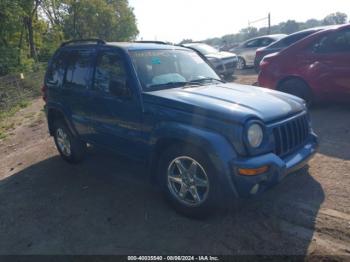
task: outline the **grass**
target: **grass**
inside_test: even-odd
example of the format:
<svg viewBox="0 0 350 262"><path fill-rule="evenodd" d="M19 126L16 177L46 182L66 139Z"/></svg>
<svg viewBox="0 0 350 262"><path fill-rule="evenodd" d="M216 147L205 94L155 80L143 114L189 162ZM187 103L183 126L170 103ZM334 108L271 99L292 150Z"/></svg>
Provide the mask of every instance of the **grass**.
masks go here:
<svg viewBox="0 0 350 262"><path fill-rule="evenodd" d="M20 100L9 106L9 108L5 110L1 109L0 114L0 140L4 139L8 135L10 130L14 129L14 125L15 126L19 124L14 122L16 121L10 117L14 116L20 109L27 107L32 99L40 95L40 88L44 73L43 69L36 72L25 73L25 77L20 83L21 89L24 93L24 97L21 97ZM16 89L12 86L5 86L0 90L4 90L1 92L7 92L7 96L10 97L14 95L17 95L15 91ZM28 113L24 115L24 119L31 119L35 117L35 113Z"/></svg>
<svg viewBox="0 0 350 262"><path fill-rule="evenodd" d="M20 109L25 108L29 105L29 101L25 100L23 100L16 105L12 107L8 110L6 111L0 112L0 140L1 140L7 137L9 131L15 128L16 123L10 119L10 118L16 114Z"/></svg>

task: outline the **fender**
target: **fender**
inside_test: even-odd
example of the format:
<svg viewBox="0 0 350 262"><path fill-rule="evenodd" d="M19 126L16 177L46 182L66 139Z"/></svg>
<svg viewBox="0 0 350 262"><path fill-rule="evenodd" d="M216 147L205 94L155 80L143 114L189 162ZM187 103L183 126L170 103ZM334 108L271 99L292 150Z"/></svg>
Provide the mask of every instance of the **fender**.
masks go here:
<svg viewBox="0 0 350 262"><path fill-rule="evenodd" d="M48 126L50 134L51 136L52 134L52 128L51 124L52 124L49 118L49 112L50 110L54 110L60 113L63 117L63 118L67 125L70 130L74 136L78 136L78 133L75 128L71 120L68 116L69 116L69 113L67 109L59 103L49 101L45 106L45 109L48 122Z"/></svg>
<svg viewBox="0 0 350 262"><path fill-rule="evenodd" d="M230 142L223 136L206 129L202 129L194 126L173 122L163 122L154 129L151 135L151 144L152 150L150 163L153 163L157 156L157 146L161 141L168 140L182 141L185 143L189 143L194 145L206 152L214 167L219 175L219 179L223 186L229 184L229 185L235 196L238 196L236 188L233 183L232 178L231 164L233 159L237 158L237 154Z"/></svg>

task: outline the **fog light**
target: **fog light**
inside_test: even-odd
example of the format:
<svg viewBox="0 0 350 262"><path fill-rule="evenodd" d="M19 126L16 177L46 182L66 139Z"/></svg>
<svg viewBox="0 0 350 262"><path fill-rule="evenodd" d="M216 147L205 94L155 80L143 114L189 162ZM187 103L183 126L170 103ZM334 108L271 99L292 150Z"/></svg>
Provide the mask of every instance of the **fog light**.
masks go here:
<svg viewBox="0 0 350 262"><path fill-rule="evenodd" d="M255 169L246 169L240 168L238 169L239 173L239 174L249 176L253 176L261 174L267 172L269 168L268 166L262 166L264 167L260 167Z"/></svg>

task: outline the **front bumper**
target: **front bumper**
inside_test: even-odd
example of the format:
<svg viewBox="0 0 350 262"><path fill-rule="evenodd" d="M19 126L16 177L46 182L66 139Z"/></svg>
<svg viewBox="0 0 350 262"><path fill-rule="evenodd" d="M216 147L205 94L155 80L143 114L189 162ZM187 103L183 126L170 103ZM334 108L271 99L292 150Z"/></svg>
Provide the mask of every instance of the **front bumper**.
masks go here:
<svg viewBox="0 0 350 262"><path fill-rule="evenodd" d="M235 59L231 59L229 60L223 60L219 62L221 63L215 64L214 65L215 69L218 74L228 75L232 75L234 72L236 68L237 62L239 60Z"/></svg>
<svg viewBox="0 0 350 262"><path fill-rule="evenodd" d="M270 188L282 181L287 175L300 169L306 165L309 160L313 157L317 150L318 146L318 140L316 134L310 134L309 138L302 147L285 157L281 158L275 154L271 153L251 158L239 159L235 159L232 163L232 184L236 189L232 189L237 193L239 197L247 197L260 194ZM262 166L269 166L269 170L265 173L254 176L243 176L238 173L238 168L258 168Z"/></svg>

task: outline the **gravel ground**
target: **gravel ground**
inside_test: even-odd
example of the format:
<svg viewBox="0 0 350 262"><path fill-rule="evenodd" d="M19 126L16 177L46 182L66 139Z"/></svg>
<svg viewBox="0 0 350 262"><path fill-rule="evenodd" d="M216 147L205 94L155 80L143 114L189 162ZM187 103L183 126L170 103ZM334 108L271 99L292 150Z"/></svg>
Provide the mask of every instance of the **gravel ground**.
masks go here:
<svg viewBox="0 0 350 262"><path fill-rule="evenodd" d="M48 136L46 123L42 111L43 102L38 98L28 108L20 110L12 119L15 123L15 127L8 138L0 142L0 254L221 254L253 254L350 255L350 105L322 105L314 107L311 111L314 128L320 138L320 150L305 169L291 175L279 185L258 198L243 201L240 209L218 213L203 221L192 220L176 214L163 200L159 192L144 175L144 167L118 156L92 150L85 161L78 165L70 165L61 160L57 153L52 139ZM243 74L239 72L234 81L247 84L256 82L256 76L248 71Z"/></svg>

